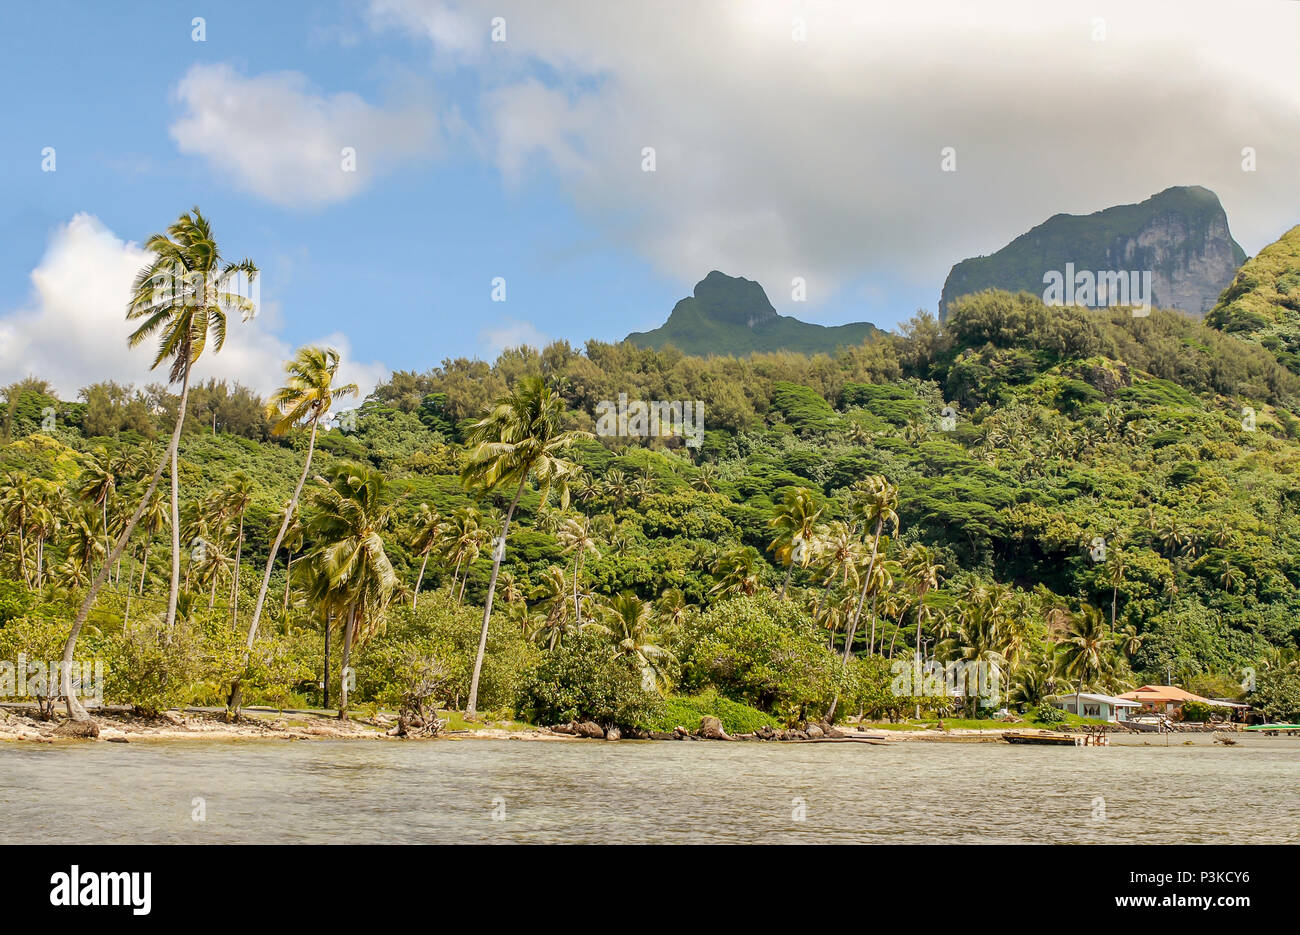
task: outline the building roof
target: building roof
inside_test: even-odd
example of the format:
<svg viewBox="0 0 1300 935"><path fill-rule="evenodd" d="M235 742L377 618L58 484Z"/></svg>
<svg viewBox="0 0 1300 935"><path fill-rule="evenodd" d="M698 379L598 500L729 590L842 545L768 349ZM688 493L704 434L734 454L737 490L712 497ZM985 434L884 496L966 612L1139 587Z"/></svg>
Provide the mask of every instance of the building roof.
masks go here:
<svg viewBox="0 0 1300 935"><path fill-rule="evenodd" d="M1095 703L1104 703L1113 707L1136 708L1141 706L1138 702L1128 700L1122 696L1118 697L1095 693L1082 692L1077 694L1080 700ZM1074 699L1076 695L1072 692L1065 692L1050 696L1055 699L1066 700Z"/></svg>
<svg viewBox="0 0 1300 935"><path fill-rule="evenodd" d="M1242 708L1247 708L1251 706L1227 701L1209 699L1186 691L1175 686L1165 685L1161 686L1153 685L1145 685L1140 688L1123 694L1119 697L1139 702L1154 703L1185 702L1198 702L1214 706L1224 706Z"/></svg>

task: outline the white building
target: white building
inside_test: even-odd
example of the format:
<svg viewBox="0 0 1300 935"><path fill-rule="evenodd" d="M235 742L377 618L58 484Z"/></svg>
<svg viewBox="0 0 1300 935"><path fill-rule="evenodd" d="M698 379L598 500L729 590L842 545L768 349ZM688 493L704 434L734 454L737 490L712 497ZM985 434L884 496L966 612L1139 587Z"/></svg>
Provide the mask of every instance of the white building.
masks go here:
<svg viewBox="0 0 1300 935"><path fill-rule="evenodd" d="M1047 701L1054 706L1072 714L1077 714L1083 717L1101 719L1111 722L1121 722L1127 720L1128 715L1142 706L1137 702L1101 694L1081 692L1077 696L1073 693L1050 696Z"/></svg>

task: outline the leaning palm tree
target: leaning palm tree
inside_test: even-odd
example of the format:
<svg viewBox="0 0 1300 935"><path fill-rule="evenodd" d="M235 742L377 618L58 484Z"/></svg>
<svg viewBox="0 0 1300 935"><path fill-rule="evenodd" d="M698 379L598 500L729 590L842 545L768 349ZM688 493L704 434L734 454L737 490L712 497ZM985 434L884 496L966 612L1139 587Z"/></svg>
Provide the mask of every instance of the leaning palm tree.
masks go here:
<svg viewBox="0 0 1300 935"><path fill-rule="evenodd" d="M461 603L471 567L478 559L490 536L482 521L482 514L475 507L463 507L454 511L442 536L441 545L447 560L454 561L453 574L451 585L452 592L457 593L457 606ZM464 572L463 580L461 576L462 567ZM457 591L457 581L461 584Z"/></svg>
<svg viewBox="0 0 1300 935"><path fill-rule="evenodd" d="M389 604L399 589L397 577L387 556L382 537L392 520L392 506L387 495L387 483L382 472L363 466L343 464L334 467L327 473L328 486L315 494L314 502L317 509L308 525L314 539L319 545L313 560L328 580L328 605L337 608L344 620L341 692L339 718L346 719L348 704L348 670L352 650L378 628Z"/></svg>
<svg viewBox="0 0 1300 935"><path fill-rule="evenodd" d="M417 608L418 596L429 558L441 541L444 521L440 514L427 503L421 503L412 524L410 544L416 555L422 556L420 569L412 595L412 609Z"/></svg>
<svg viewBox="0 0 1300 935"><path fill-rule="evenodd" d="M112 551L87 592L66 640L60 669L70 720L84 722L90 719L70 683L71 664L78 636L106 579L108 570L119 558L156 489L162 472L170 462L172 473L172 572L167 619L169 629L174 623L179 589L180 560L177 452L188 401L189 375L212 334L218 352L225 340L228 312L239 311L246 320L256 312L253 300L230 290L231 277L242 274L251 282L257 275L257 267L249 260L223 265L208 222L197 209L182 215L165 233L152 236L145 247L154 253L154 260L136 276L126 314L128 320L143 320L127 341L134 348L155 332L161 339L151 370L170 358L169 383L182 383L176 421L166 456L160 460L134 513L123 526Z"/></svg>
<svg viewBox="0 0 1300 935"><path fill-rule="evenodd" d="M284 435L297 428L310 426L308 446L302 471L286 508L279 530L271 546L246 640L245 660L251 655L263 610L276 556L295 517L298 500L311 467L319 424L337 400L358 394L358 387L353 382L336 388L333 384L340 364L340 355L333 348L303 347L285 366L288 378L285 384L273 393L267 405L268 411L278 417L271 430L273 435ZM239 680L232 684L229 707L237 712L240 698Z"/></svg>
<svg viewBox="0 0 1300 935"><path fill-rule="evenodd" d="M768 547L787 568L780 594L781 599L785 599L794 566L806 567L813 557L813 535L818 521L825 509L817 504L812 490L805 487L787 489L768 524L770 528L776 530L776 535Z"/></svg>
<svg viewBox="0 0 1300 935"><path fill-rule="evenodd" d="M577 471L576 465L561 456L581 438L591 437L588 432L563 431L564 401L540 376L521 378L513 391L499 401L471 428L469 442L472 447L462 472L462 481L467 488L485 495L503 484L516 487L504 520L501 533L493 549L493 564L468 699L467 716L475 717L479 684L496 584L513 515L530 476L537 477L542 503L546 502L553 487L559 491L561 507L567 509L569 500L568 481Z"/></svg>

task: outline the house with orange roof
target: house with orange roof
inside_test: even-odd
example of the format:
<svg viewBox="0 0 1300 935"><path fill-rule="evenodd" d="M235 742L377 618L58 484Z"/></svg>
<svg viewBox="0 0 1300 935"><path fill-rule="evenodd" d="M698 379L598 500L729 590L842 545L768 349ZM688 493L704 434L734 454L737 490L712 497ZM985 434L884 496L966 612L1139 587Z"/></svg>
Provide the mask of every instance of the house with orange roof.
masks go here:
<svg viewBox="0 0 1300 935"><path fill-rule="evenodd" d="M1189 702L1196 702L1215 707L1245 710L1250 706L1206 698L1171 685L1145 685L1135 690L1118 695L1119 698L1139 703L1143 712L1167 715L1174 718L1181 717L1183 706Z"/></svg>

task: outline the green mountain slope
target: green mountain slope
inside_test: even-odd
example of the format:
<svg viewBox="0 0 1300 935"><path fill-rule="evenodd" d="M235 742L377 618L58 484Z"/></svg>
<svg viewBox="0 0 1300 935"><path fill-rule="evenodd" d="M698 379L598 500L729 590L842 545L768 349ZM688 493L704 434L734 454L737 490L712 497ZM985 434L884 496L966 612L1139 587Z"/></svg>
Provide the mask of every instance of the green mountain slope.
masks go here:
<svg viewBox="0 0 1300 935"><path fill-rule="evenodd" d="M693 355L745 355L757 352L785 350L806 353L831 352L838 348L858 344L881 333L873 324L855 323L831 327L805 322L778 314L759 283L742 278L728 276L715 270L697 284L693 295L678 301L665 325L651 331L629 334L626 340L640 347L657 349L670 345Z"/></svg>
<svg viewBox="0 0 1300 935"><path fill-rule="evenodd" d="M1198 185L1168 188L1140 203L1113 207L1085 216L1058 214L1019 237L992 255L963 260L952 268L943 287L940 308L942 318L954 298L992 288L1043 294L1045 272L1064 271L1068 262L1078 271L1152 271L1153 305L1202 316L1212 307L1246 257L1231 235L1224 211L1215 193Z"/></svg>
<svg viewBox="0 0 1300 935"><path fill-rule="evenodd" d="M1207 316L1207 323L1226 332L1253 339L1272 352L1281 363L1293 372L1300 373L1300 225L1290 230L1239 269L1233 281Z"/></svg>

